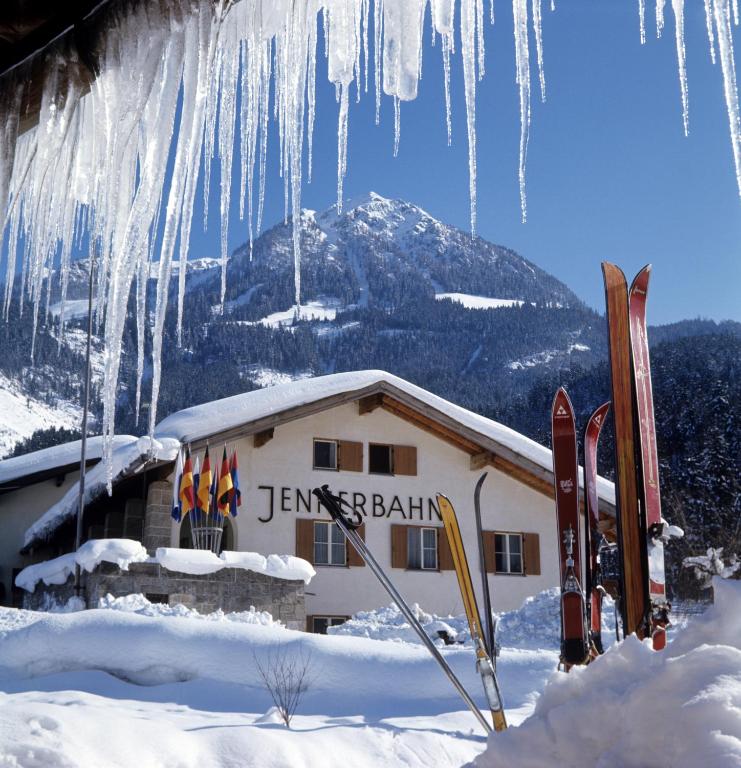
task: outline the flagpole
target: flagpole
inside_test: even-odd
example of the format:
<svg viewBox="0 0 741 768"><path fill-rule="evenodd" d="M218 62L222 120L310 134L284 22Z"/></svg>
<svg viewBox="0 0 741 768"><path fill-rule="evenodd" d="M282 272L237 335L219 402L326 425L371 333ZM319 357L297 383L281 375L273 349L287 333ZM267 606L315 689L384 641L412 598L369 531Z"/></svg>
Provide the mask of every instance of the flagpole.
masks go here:
<svg viewBox="0 0 741 768"><path fill-rule="evenodd" d="M80 468L79 492L76 525L75 552L79 551L82 541L82 532L84 505L87 451L87 438L90 394L91 366L91 348L93 324L93 293L95 262L94 252L91 248L90 257L89 292L88 299L88 320L85 369L83 403ZM75 563L74 590L75 595L79 597L82 589L81 584L81 572L80 565Z"/></svg>

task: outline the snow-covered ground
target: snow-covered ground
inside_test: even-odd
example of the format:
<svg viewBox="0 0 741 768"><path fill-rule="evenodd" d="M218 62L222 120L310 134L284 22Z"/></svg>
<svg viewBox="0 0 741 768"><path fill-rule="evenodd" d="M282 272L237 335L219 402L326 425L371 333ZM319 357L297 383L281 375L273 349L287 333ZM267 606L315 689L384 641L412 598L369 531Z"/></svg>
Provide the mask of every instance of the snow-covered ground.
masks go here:
<svg viewBox="0 0 741 768"><path fill-rule="evenodd" d="M53 427L73 429L79 427L81 410L76 404L60 400L54 407L37 399L25 395L14 381L0 374L0 427L0 458L8 454L18 442L29 437L37 430Z"/></svg>
<svg viewBox="0 0 741 768"><path fill-rule="evenodd" d="M724 582L716 586L716 605L674 636L666 652L659 654L632 638L614 647L588 668L558 674L556 649L517 645L540 620L548 623L547 643L553 630L553 594L537 596L517 612L501 616L503 649L497 664L511 729L487 739L423 647L395 636L382 640L359 636L362 623L401 627L393 608L356 616L356 632L322 636L290 631L259 611L201 616L190 609L152 604L140 596L105 600L93 611L43 613L0 608L0 766L153 766L213 767L366 766L498 766L738 766L741 761L741 583ZM257 667L284 652L308 660L310 684L289 731L279 722ZM452 667L480 702L479 686L469 645L452 645L442 650ZM460 617L444 620L456 631L464 629Z"/></svg>
<svg viewBox="0 0 741 768"><path fill-rule="evenodd" d="M307 321L317 320L322 321L334 321L338 311L344 307L341 300L331 297L321 297L317 299L308 301L297 309L295 305L286 310L274 312L257 321L245 323L252 325L262 325L269 327L291 326L296 319Z"/></svg>
<svg viewBox="0 0 741 768"><path fill-rule="evenodd" d="M503 299L453 292L442 292L435 294L435 299L440 300L449 299L454 302L458 303L469 309L488 309L505 307L520 306L524 303L522 300L510 299Z"/></svg>

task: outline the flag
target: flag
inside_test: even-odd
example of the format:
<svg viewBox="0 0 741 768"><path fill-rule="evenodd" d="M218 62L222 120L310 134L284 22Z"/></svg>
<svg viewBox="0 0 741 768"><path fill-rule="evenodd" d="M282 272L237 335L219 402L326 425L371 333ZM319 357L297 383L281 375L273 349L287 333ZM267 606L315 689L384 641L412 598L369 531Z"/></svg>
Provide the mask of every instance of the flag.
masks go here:
<svg viewBox="0 0 741 768"><path fill-rule="evenodd" d="M179 489L179 497L181 505L180 510L183 518L194 508L194 483L191 458L189 450L187 450L183 469L180 480Z"/></svg>
<svg viewBox="0 0 741 768"><path fill-rule="evenodd" d="M241 492L239 482L237 455L236 449L234 450L230 460L230 473L233 487L230 495L229 504L229 514L233 517L237 516L238 512L238 507L241 506Z"/></svg>
<svg viewBox="0 0 741 768"><path fill-rule="evenodd" d="M230 495L233 491L233 485L229 467L229 463L227 457L226 448L224 448L221 468L219 476L217 496L219 513L228 514L229 512Z"/></svg>
<svg viewBox="0 0 741 768"><path fill-rule="evenodd" d="M183 470L183 462L182 447L178 451L173 481L172 509L171 514L174 520L180 522L182 514L182 506L179 496L182 472Z"/></svg>
<svg viewBox="0 0 741 768"><path fill-rule="evenodd" d="M197 506L203 513L208 514L210 506L212 478L212 473L210 465L210 460L208 446L205 453L203 465L201 470L199 483L197 493Z"/></svg>
<svg viewBox="0 0 741 768"><path fill-rule="evenodd" d="M199 458L196 456L193 468L193 490L194 506L191 517L191 525L198 525L200 520L200 515L198 507L198 495L200 476L200 469Z"/></svg>

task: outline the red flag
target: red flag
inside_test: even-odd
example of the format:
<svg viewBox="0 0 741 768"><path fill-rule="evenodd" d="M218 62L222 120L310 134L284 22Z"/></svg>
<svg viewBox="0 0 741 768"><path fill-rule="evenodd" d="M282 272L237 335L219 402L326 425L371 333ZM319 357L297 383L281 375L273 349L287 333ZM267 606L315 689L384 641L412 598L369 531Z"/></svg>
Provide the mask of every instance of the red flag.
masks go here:
<svg viewBox="0 0 741 768"><path fill-rule="evenodd" d="M223 457L219 477L217 493L218 509L221 514L229 514L229 508L230 494L233 490L232 478L230 473L229 464L227 457L226 448L224 448Z"/></svg>

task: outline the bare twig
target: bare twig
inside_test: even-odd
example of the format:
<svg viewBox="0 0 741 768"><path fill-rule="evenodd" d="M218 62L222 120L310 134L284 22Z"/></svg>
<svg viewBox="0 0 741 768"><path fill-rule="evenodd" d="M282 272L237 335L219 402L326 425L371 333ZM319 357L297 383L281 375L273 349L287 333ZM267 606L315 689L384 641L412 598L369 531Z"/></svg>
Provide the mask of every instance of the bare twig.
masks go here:
<svg viewBox="0 0 741 768"><path fill-rule="evenodd" d="M312 656L299 645L298 649L288 647L284 644L279 644L270 649L262 661L253 653L256 668L287 728L290 728L290 724L303 695L311 685Z"/></svg>

